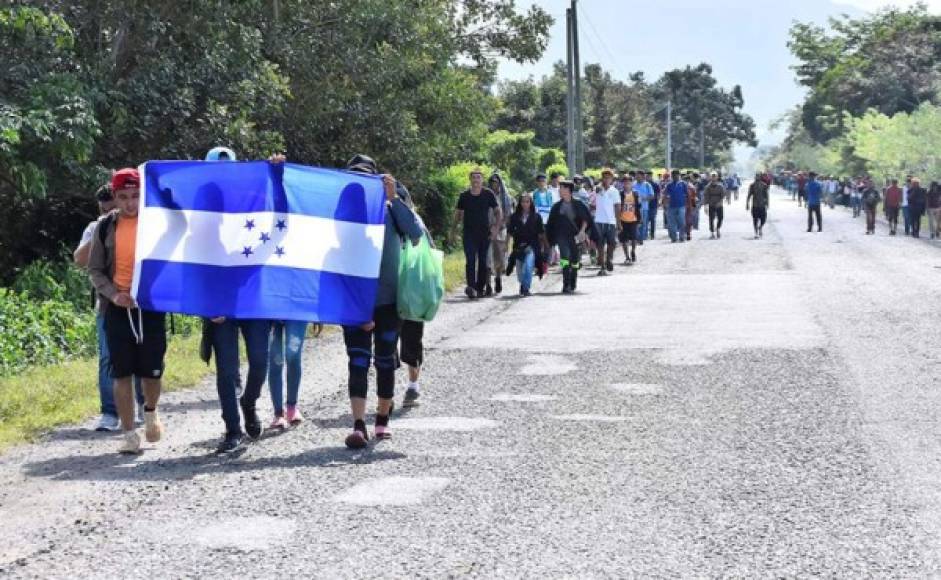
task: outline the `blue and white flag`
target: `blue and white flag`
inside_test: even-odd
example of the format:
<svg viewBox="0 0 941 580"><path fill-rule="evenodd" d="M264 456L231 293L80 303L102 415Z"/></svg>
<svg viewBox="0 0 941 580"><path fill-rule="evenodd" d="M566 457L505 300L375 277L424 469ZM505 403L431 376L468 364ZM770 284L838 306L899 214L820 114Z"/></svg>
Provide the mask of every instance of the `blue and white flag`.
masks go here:
<svg viewBox="0 0 941 580"><path fill-rule="evenodd" d="M353 325L371 320L376 295L384 237L384 192L380 177L296 165L259 162L159 161L145 163L140 169L142 184L132 294L143 309L212 317L221 316L250 319L298 320Z"/></svg>

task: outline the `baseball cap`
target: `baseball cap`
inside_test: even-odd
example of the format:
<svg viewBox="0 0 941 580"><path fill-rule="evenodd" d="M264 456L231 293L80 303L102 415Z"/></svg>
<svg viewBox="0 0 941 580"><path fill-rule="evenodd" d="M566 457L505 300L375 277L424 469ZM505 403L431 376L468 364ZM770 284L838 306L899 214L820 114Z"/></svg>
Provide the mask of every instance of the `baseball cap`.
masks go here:
<svg viewBox="0 0 941 580"><path fill-rule="evenodd" d="M237 159L234 151L226 147L219 146L212 149L206 154L205 161L236 161Z"/></svg>
<svg viewBox="0 0 941 580"><path fill-rule="evenodd" d="M140 179L138 170L134 168L125 168L113 173L111 180L111 189L113 193L123 189L134 188L138 188L140 185Z"/></svg>

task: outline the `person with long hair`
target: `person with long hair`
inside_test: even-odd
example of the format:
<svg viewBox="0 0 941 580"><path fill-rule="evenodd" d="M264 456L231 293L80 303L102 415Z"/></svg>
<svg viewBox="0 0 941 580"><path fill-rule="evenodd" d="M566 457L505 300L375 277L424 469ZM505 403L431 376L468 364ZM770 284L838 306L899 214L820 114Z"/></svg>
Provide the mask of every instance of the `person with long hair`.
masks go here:
<svg viewBox="0 0 941 580"><path fill-rule="evenodd" d="M542 217L536 209L532 197L527 193L521 194L515 209L509 221L508 231L513 240L513 250L510 258L511 266L515 266L520 287L520 295L524 297L530 296L533 277L536 264L548 249Z"/></svg>

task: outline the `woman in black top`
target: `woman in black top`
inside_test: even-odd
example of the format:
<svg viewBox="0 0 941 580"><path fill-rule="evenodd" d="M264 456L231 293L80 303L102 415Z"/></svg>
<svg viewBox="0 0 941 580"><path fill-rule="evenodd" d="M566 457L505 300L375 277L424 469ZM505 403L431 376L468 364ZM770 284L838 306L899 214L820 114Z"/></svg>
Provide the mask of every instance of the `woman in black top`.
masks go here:
<svg viewBox="0 0 941 580"><path fill-rule="evenodd" d="M509 221L508 232L513 239L513 250L510 260L515 263L521 296L529 296L533 275L537 262L541 261L546 246L544 227L541 216L535 210L533 200L530 194L524 193L519 197L519 201Z"/></svg>

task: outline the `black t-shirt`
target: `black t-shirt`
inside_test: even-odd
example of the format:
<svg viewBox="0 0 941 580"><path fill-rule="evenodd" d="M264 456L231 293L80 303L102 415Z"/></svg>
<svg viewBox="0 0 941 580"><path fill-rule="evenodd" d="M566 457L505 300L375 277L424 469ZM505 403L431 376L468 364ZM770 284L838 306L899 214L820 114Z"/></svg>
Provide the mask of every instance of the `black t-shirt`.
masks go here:
<svg viewBox="0 0 941 580"><path fill-rule="evenodd" d="M487 188L483 188L478 196L473 195L470 190L466 190L460 196L456 208L464 211L463 224L464 237L470 236L477 237L488 237L490 229L490 222L489 217L491 209L498 207L497 201L493 191Z"/></svg>

